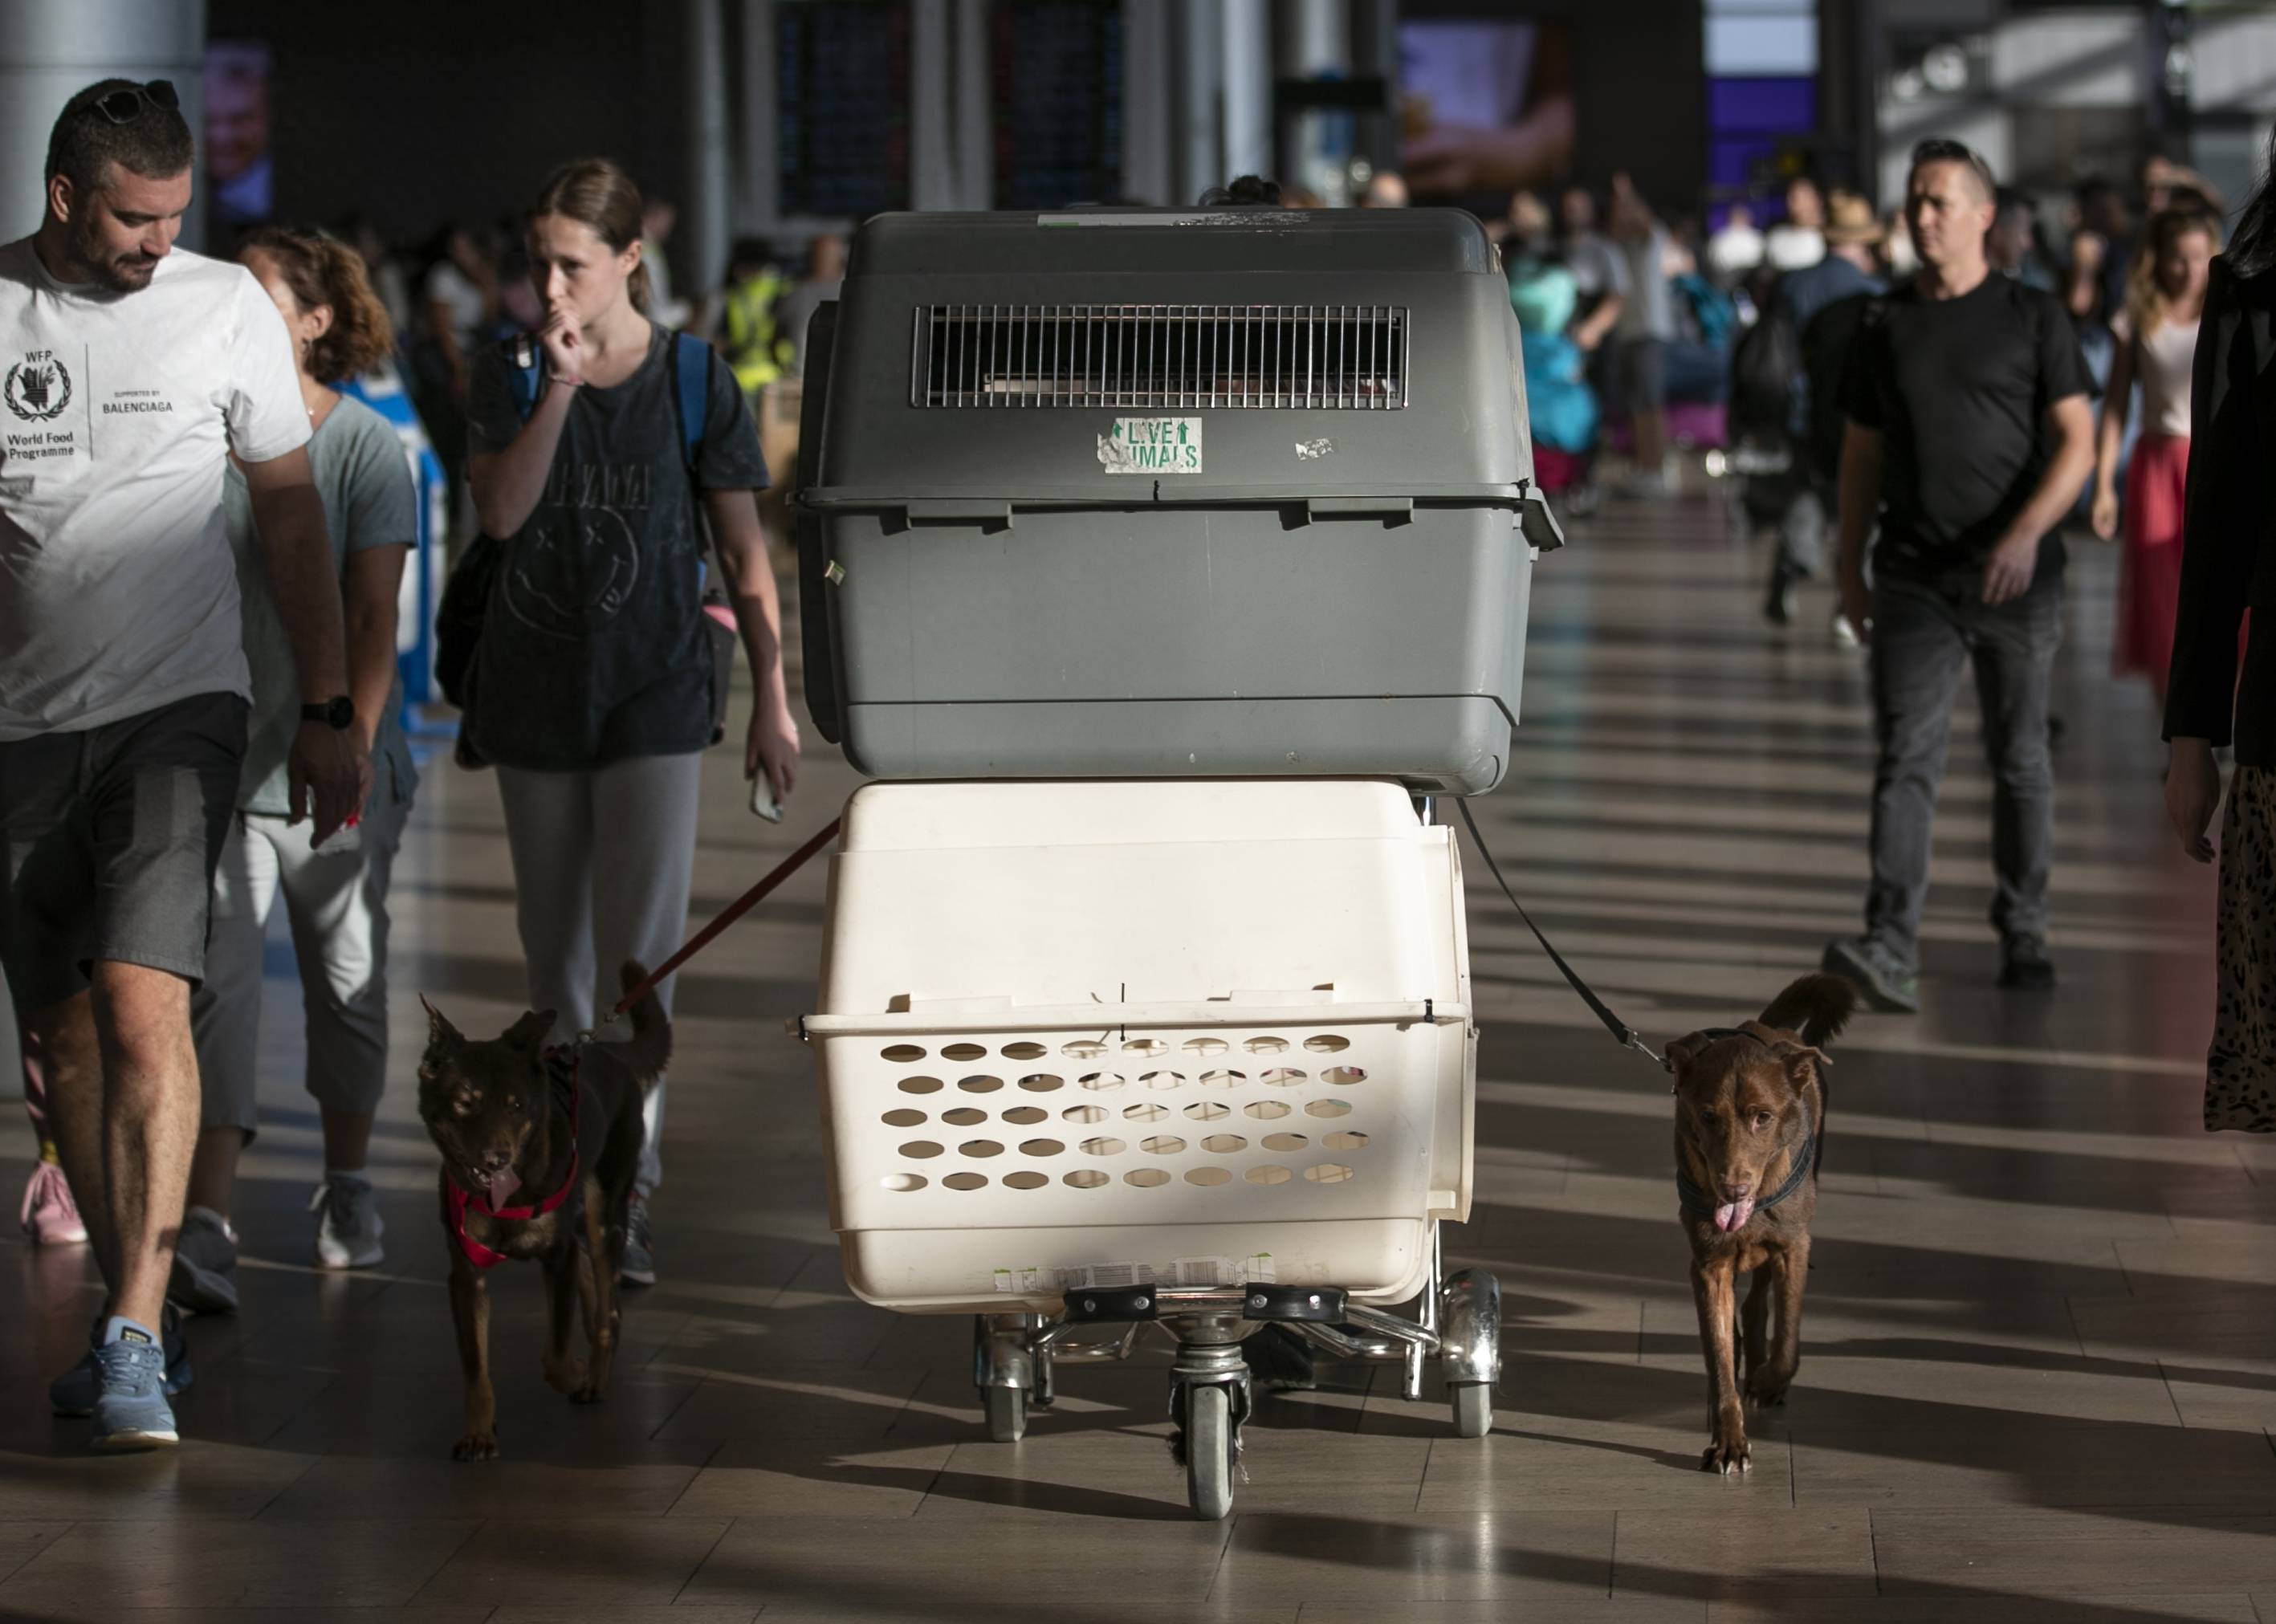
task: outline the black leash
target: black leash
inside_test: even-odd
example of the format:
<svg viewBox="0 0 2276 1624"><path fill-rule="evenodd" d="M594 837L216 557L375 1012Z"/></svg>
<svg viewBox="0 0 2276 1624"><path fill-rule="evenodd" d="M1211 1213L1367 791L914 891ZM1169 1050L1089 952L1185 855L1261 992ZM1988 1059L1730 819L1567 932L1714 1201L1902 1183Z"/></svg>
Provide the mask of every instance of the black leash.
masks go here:
<svg viewBox="0 0 2276 1624"><path fill-rule="evenodd" d="M1623 1023L1566 960L1533 921L1514 893L1483 839L1466 800L1457 798L1455 803L1475 846L1502 892L1565 979L1621 1046L1635 1051L1665 1067L1665 1059L1645 1043L1640 1033Z"/></svg>

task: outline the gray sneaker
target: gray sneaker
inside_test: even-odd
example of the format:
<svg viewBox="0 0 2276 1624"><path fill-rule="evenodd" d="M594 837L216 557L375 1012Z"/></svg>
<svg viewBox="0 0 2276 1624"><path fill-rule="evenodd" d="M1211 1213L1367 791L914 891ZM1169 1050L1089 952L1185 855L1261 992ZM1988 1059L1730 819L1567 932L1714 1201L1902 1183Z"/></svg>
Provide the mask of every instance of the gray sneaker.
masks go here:
<svg viewBox="0 0 2276 1624"><path fill-rule="evenodd" d="M142 1332L131 1329L94 1351L99 1377L90 1444L101 1451L133 1451L174 1445L178 1442L176 1421L166 1397L166 1356L163 1346Z"/></svg>
<svg viewBox="0 0 2276 1624"><path fill-rule="evenodd" d="M49 1392L51 1411L63 1418L84 1418L94 1414L101 1387L97 1348L106 1321L99 1317L91 1328L89 1350L81 1361L51 1382ZM191 1385L193 1374L181 1330L181 1312L170 1304L163 1316L162 1338L164 1357L163 1393L171 1399Z"/></svg>
<svg viewBox="0 0 2276 1624"><path fill-rule="evenodd" d="M186 1210L180 1231L168 1286L168 1299L189 1312L201 1314L231 1314L237 1311L240 1301L234 1274L238 1260L238 1236L224 1218L209 1209L194 1205Z"/></svg>
<svg viewBox="0 0 2276 1624"><path fill-rule="evenodd" d="M382 1241L384 1226L374 1188L367 1179L332 1176L316 1188L308 1210L321 1215L314 1251L318 1265L330 1271L373 1267L384 1260Z"/></svg>
<svg viewBox="0 0 2276 1624"><path fill-rule="evenodd" d="M1888 1013L1917 1013L1920 1008L1917 972L1904 966L1887 947L1868 937L1838 939L1825 948L1822 966L1826 972L1847 978L1857 986L1875 1009Z"/></svg>
<svg viewBox="0 0 2276 1624"><path fill-rule="evenodd" d="M648 1201L636 1192L630 1201L627 1225L627 1236L618 1278L622 1282L651 1287L656 1279Z"/></svg>

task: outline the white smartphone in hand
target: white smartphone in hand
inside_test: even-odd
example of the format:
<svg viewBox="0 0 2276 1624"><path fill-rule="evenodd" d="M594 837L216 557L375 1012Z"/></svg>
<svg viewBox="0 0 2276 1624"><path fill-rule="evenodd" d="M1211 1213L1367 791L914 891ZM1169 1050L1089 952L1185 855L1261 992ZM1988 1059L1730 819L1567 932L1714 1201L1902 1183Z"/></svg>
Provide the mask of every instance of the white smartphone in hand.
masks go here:
<svg viewBox="0 0 2276 1624"><path fill-rule="evenodd" d="M762 770L751 779L750 809L754 814L771 823L781 823L785 816L785 808L773 792L770 775Z"/></svg>

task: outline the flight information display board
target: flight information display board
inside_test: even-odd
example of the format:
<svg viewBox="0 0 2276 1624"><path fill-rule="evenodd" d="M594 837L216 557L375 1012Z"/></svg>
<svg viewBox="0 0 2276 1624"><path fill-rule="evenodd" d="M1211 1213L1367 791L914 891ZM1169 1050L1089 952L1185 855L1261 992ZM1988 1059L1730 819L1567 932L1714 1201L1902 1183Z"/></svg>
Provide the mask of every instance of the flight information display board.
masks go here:
<svg viewBox="0 0 2276 1624"><path fill-rule="evenodd" d="M990 19L994 109L994 203L1000 209L1046 209L1116 198L1121 190L1123 161L1123 19L1120 0L996 0Z"/></svg>
<svg viewBox="0 0 2276 1624"><path fill-rule="evenodd" d="M782 215L856 219L910 205L910 143L911 7L907 0L782 0L775 6L778 118L778 209Z"/></svg>

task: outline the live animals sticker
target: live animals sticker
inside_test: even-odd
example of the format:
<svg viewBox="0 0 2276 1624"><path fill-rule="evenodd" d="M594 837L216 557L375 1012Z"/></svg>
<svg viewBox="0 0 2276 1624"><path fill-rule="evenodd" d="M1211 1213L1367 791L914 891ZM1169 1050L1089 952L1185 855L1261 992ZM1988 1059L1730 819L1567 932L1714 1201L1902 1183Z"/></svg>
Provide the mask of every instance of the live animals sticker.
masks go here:
<svg viewBox="0 0 2276 1624"><path fill-rule="evenodd" d="M1110 433L1097 436L1097 458L1105 473L1133 474L1195 474L1202 472L1202 420L1195 417L1117 418Z"/></svg>

